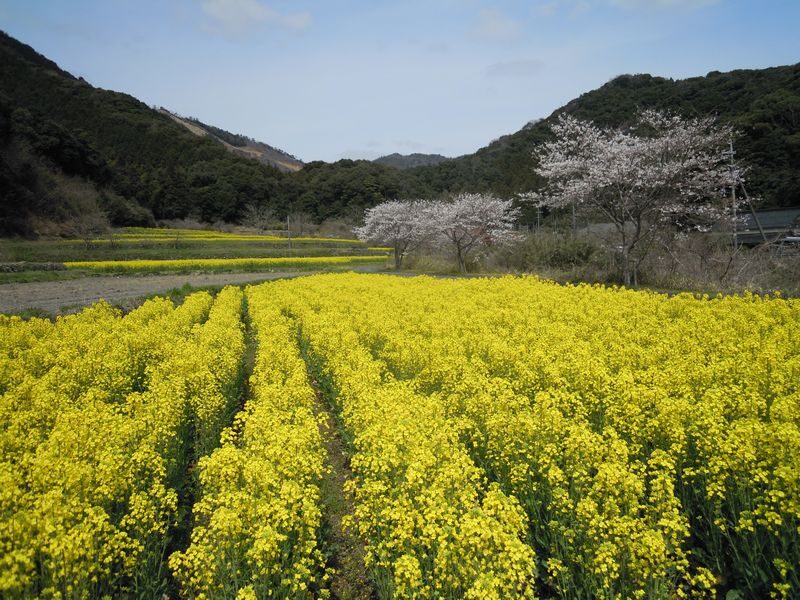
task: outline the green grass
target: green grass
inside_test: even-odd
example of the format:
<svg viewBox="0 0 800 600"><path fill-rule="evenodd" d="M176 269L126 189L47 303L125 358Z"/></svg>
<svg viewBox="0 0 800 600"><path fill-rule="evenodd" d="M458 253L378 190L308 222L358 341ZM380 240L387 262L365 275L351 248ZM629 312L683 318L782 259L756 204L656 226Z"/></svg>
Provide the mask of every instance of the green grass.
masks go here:
<svg viewBox="0 0 800 600"><path fill-rule="evenodd" d="M60 270L56 271L30 271L8 272L0 272L0 285L10 283L21 283L70 280L79 279L84 277L98 275L87 270Z"/></svg>
<svg viewBox="0 0 800 600"><path fill-rule="evenodd" d="M54 238L37 240L11 239L0 239L0 284L66 280L111 273L123 273L131 275L167 273L268 271L291 270L339 270L339 265L325 264L325 257L367 257L386 252L390 249L377 249L352 239L305 238L292 240L247 234L229 234L213 231L125 228L113 231L88 243L82 240ZM196 261L222 258L231 262L225 264L199 264L179 266L163 264L111 266L111 261ZM280 259L275 266L236 263L236 259ZM94 265L72 267L67 270L51 269L54 265L63 269L62 263L110 263L106 266ZM311 257L320 258L319 264L305 264ZM382 262L379 257L367 263L378 264ZM288 259L304 259L295 262Z"/></svg>
<svg viewBox="0 0 800 600"><path fill-rule="evenodd" d="M375 252L363 244L351 243L305 242L301 244L294 242L291 249L286 241L277 242L273 241L207 240L198 239L181 241L176 244L158 241L92 244L88 245L71 240L41 240L37 241L0 239L0 262L63 262L119 260L146 260L217 258L291 257L312 256L344 256L370 254Z"/></svg>

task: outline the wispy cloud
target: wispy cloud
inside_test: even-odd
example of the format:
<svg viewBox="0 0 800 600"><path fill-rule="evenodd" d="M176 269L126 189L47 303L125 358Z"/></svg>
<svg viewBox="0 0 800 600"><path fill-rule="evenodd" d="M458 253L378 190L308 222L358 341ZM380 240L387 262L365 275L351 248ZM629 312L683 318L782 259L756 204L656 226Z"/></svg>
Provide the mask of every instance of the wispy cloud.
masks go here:
<svg viewBox="0 0 800 600"><path fill-rule="evenodd" d="M540 2L535 5L535 10L538 15L548 17L553 15L557 13L562 3L558 0L549 0L545 2Z"/></svg>
<svg viewBox="0 0 800 600"><path fill-rule="evenodd" d="M717 3L721 0L610 0L610 4L617 6L628 8L659 8L663 9L676 8L698 8Z"/></svg>
<svg viewBox="0 0 800 600"><path fill-rule="evenodd" d="M484 74L486 78L492 79L499 78L525 78L530 77L541 72L544 67L544 63L540 60L536 59L519 59L515 60L505 61L492 64L487 67Z"/></svg>
<svg viewBox="0 0 800 600"><path fill-rule="evenodd" d="M535 8L536 13L545 17L554 15L560 12L562 9L568 11L573 16L578 16L590 10L593 3L589 0L545 0L538 3Z"/></svg>
<svg viewBox="0 0 800 600"><path fill-rule="evenodd" d="M270 25L294 31L300 31L305 29L311 24L311 16L308 12L292 13L281 13L256 0L202 0L202 10L211 22L212 28L227 34L240 34L259 26Z"/></svg>
<svg viewBox="0 0 800 600"><path fill-rule="evenodd" d="M586 12L595 6L609 6L627 9L659 9L663 10L674 9L694 9L719 3L723 0L544 0L537 3L535 10L540 16L550 16L563 11L567 11L573 15L578 15Z"/></svg>
<svg viewBox="0 0 800 600"><path fill-rule="evenodd" d="M516 20L495 10L487 9L481 11L475 24L472 29L472 33L477 37L486 41L504 41L516 37L520 32L521 28L521 24Z"/></svg>

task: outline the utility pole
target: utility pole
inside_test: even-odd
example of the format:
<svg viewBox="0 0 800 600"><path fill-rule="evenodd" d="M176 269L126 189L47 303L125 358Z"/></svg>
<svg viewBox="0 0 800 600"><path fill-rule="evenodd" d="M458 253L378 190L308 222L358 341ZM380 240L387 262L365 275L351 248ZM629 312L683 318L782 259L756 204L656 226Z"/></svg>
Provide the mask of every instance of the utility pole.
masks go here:
<svg viewBox="0 0 800 600"><path fill-rule="evenodd" d="M733 246L735 250L738 246L737 233L737 206L736 189L738 185L738 176L734 162L735 152L732 139L729 139L729 149L723 152L723 156L729 159L729 169L731 184L731 192L732 196L731 200L733 235Z"/></svg>
<svg viewBox="0 0 800 600"><path fill-rule="evenodd" d="M750 211L753 217L758 229L762 239L762 241L766 243L768 240L763 228L750 200L747 190L743 183L741 183L743 192Z"/></svg>
<svg viewBox="0 0 800 600"><path fill-rule="evenodd" d="M743 181L739 178L739 173L734 160L736 153L734 149L732 138L729 141L729 150L723 152L723 156L729 158L729 167L731 178L732 200L733 230L733 236L734 248L737 248L737 227L736 220L737 200L736 191L738 186L741 185L744 196L751 214L758 229L763 242L768 242L767 238L759 219L755 211Z"/></svg>
<svg viewBox="0 0 800 600"><path fill-rule="evenodd" d="M290 250L292 247L291 235L290 224L290 217L288 213L287 214L286 220L287 224L287 236L289 248Z"/></svg>

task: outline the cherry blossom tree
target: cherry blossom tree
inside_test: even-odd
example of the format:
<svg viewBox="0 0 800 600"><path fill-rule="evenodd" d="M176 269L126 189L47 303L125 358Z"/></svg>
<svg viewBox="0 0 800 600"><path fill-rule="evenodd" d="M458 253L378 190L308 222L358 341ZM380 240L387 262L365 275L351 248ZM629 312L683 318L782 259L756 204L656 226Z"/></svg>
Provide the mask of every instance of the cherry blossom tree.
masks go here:
<svg viewBox="0 0 800 600"><path fill-rule="evenodd" d="M251 203L245 206L241 221L244 224L261 231L267 230L276 219L276 213L272 208L265 204Z"/></svg>
<svg viewBox="0 0 800 600"><path fill-rule="evenodd" d="M437 202L431 204L427 215L431 227L434 228L440 241L452 247L455 251L460 272L465 273L467 262L476 251L489 246L507 242L517 237L513 230L513 225L519 214L519 209L514 208L512 200L502 200L489 195L466 193L458 195L452 202Z"/></svg>
<svg viewBox="0 0 800 600"><path fill-rule="evenodd" d="M429 203L421 200L405 201L392 200L380 204L366 211L364 225L355 230L357 237L364 242L386 244L394 248L395 268L399 270L406 255L412 251L432 233L428 216L430 212Z"/></svg>
<svg viewBox="0 0 800 600"><path fill-rule="evenodd" d="M686 119L652 110L640 112L634 127L626 129L605 129L563 113L552 127L555 139L544 144L534 155L538 162L537 172L548 179L548 186L538 199L550 206L599 211L613 223L618 234L623 282L628 285L637 283L638 268L656 231L666 223L679 219L694 219L699 222L710 223L724 215L720 193L731 181L722 150L734 132L728 127L718 125L713 118Z"/></svg>

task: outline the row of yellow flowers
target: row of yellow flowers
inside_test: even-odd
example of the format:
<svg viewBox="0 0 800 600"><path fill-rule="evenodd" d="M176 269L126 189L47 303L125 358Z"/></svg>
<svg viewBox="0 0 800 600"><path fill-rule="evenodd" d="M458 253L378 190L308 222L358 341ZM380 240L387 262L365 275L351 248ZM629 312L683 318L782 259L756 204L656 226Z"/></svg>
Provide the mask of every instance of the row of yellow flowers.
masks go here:
<svg viewBox="0 0 800 600"><path fill-rule="evenodd" d="M414 416L414 420L451 424L474 464L524 507L529 523L527 538L535 554L545 593L568 597L675 597L737 591L747 597L793 597L800 593L800 487L800 302L745 296L714 299L663 295L590 286L564 287L530 278L436 281L429 279L402 280L383 276L342 275L287 282L288 294L304 298L303 326L330 366L358 351L362 361L351 377L365 385L372 380L372 399L402 387L405 406L382 406L381 431L400 428L395 419L412 405L427 405L440 416Z"/></svg>
<svg viewBox="0 0 800 600"><path fill-rule="evenodd" d="M81 598L128 595L155 597L163 592L166 572L163 557L178 508L177 488L184 482L186 466L198 454L217 445L219 433L234 405L244 343L241 325L242 291L228 287L214 302L206 292L190 296L177 310L165 299L153 299L125 317L103 303L74 316L59 319L54 325L8 320L3 324L10 329L42 328L49 333L37 341L19 347L13 358L14 369L5 369L7 389L0 402L2 433L0 524L0 590L4 597L46 597ZM20 378L15 369L27 369L28 375Z"/></svg>
<svg viewBox="0 0 800 600"><path fill-rule="evenodd" d="M163 235L147 235L115 234L111 233L106 237L102 237L89 240L90 244L98 245L118 243L141 244L162 244L187 243L220 242L260 242L272 245L279 244L284 246L290 243L304 245L339 245L363 247L364 243L358 240L341 238L317 238L303 237L291 238L261 235L248 235L186 236L181 234ZM72 244L86 244L86 240L76 239L64 240Z"/></svg>
<svg viewBox="0 0 800 600"><path fill-rule="evenodd" d="M187 240L219 240L242 241L280 241L287 242L288 238L283 236L263 235L248 233L225 232L212 230L197 230L166 228L141 228L132 227L112 232L111 236L115 239L124 240L149 241L157 241L161 239L172 241L176 239ZM340 243L351 245L355 244L359 245L363 243L356 239L316 237L305 237L300 236L291 238L292 242Z"/></svg>
<svg viewBox="0 0 800 600"><path fill-rule="evenodd" d="M250 381L250 397L231 428L226 430L220 447L199 462L200 499L193 508L195 522L188 550L171 555L170 564L185 596L199 599L222 598L307 598L325 596L323 559L318 539L322 516L320 509L320 482L323 475L325 457L319 423L315 414L315 396L307 378L305 363L300 355L293 326L271 300L272 290L264 286L247 290L248 308L257 343L254 371Z"/></svg>
<svg viewBox="0 0 800 600"><path fill-rule="evenodd" d="M395 379L358 339L332 306L361 303L342 282L348 280L311 278L296 286L286 283L269 284L265 291L281 309L294 317L319 377L336 404L353 451L351 466L355 477L350 483L355 499L354 525L366 545L365 561L381 597L498 598L534 596L534 565L532 551L523 541L527 521L518 503L487 481L473 464L458 437L458 430L441 409L441 404L415 392L409 383Z"/></svg>
<svg viewBox="0 0 800 600"><path fill-rule="evenodd" d="M377 255L301 257L237 258L154 260L149 259L110 261L77 261L64 263L67 269L80 269L101 272L117 273L207 270L245 270L264 271L301 269L305 270L322 269L338 266L355 266L369 264L381 265L386 261L386 253Z"/></svg>
<svg viewBox="0 0 800 600"><path fill-rule="evenodd" d="M97 579L101 564L83 565L81 559L56 546L62 535L64 496L46 479L48 465L39 459L40 448L44 449L54 432L63 438L81 414L104 402L120 404L143 377L146 362L161 338L155 335L172 315L171 303L155 300L147 303L123 319L119 312L102 303L73 316L59 318L55 325L38 318L25 322L15 318L3 319L8 338L19 340L34 330L43 335L16 347L5 356L6 391L0 400L1 444L3 491L1 532L4 561L0 587L5 595L33 595L36 590L45 595L68 592L78 597L87 584L67 580L66 569L86 567L86 577ZM209 311L210 299L204 306L190 301L180 313L188 315L188 326ZM83 552L85 557L98 550L93 542L88 548L74 547L72 554ZM70 465L59 461L56 473L62 475L79 475L78 471L60 473ZM37 563L42 563L41 573L37 573Z"/></svg>
<svg viewBox="0 0 800 600"><path fill-rule="evenodd" d="M10 317L0 314L0 394L4 394L10 386L16 385L29 376L40 376L43 365L37 361L25 360L31 353L33 347L45 343L47 339L55 329L52 322L46 319L36 318L24 320L17 316ZM44 354L39 353L40 360L45 358L52 359L54 355L50 353Z"/></svg>

